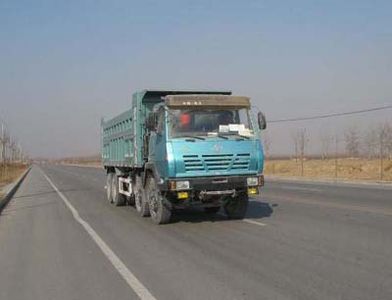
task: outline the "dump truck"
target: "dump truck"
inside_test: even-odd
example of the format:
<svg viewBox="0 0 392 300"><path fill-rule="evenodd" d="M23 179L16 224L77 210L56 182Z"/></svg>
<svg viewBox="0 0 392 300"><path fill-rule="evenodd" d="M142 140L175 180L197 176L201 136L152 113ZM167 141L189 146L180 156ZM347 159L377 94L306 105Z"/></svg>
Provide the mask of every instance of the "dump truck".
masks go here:
<svg viewBox="0 0 392 300"><path fill-rule="evenodd" d="M263 168L264 159L260 133L267 126L264 114L260 112L254 115L251 111L251 103L248 97L232 95L231 91L144 90L133 94L130 108L112 119L101 121L102 149L102 163L107 175L106 192L108 201L114 205L134 205L138 214L142 217L150 217L155 224L164 224L170 222L171 217L176 211L192 207L198 207L210 214L217 213L222 208L228 218L239 219L244 218L248 205L249 197L258 194L260 187L264 185Z"/></svg>

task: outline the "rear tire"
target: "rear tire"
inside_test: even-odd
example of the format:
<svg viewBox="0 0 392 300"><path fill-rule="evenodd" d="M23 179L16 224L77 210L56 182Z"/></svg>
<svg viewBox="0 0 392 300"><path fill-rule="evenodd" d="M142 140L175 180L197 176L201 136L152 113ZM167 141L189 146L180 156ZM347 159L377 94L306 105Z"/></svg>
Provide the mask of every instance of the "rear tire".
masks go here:
<svg viewBox="0 0 392 300"><path fill-rule="evenodd" d="M149 207L146 199L144 187L143 189L142 179L141 176L136 175L135 177L134 184L134 197L135 207L138 213L141 217L148 217L150 213L149 211Z"/></svg>
<svg viewBox="0 0 392 300"><path fill-rule="evenodd" d="M112 198L112 187L113 173L109 173L111 172L107 173L106 186L106 188L107 200L110 202L108 203L112 203L113 199Z"/></svg>
<svg viewBox="0 0 392 300"><path fill-rule="evenodd" d="M116 206L121 206L125 205L126 200L125 195L119 193L119 177L115 174L113 174L112 179L112 186L111 190L112 196L112 203Z"/></svg>
<svg viewBox="0 0 392 300"><path fill-rule="evenodd" d="M224 209L227 216L231 219L242 219L244 218L246 214L249 201L249 196L245 193L240 193L240 194L233 198L227 200L227 201L224 206Z"/></svg>
<svg viewBox="0 0 392 300"><path fill-rule="evenodd" d="M155 180L152 176L148 176L146 184L146 195L148 200L151 219L156 224L166 224L170 222L171 214L171 210L166 206L164 202L165 200L163 196L159 190Z"/></svg>

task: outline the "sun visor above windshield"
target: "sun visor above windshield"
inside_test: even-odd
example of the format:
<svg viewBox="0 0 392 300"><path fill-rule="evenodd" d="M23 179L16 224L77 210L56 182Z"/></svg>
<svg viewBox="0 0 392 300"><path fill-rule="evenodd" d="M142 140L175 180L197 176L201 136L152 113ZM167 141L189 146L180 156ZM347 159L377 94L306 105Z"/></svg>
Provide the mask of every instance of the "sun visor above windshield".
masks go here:
<svg viewBox="0 0 392 300"><path fill-rule="evenodd" d="M169 95L163 98L167 106L172 107L193 107L197 106L214 107L241 107L250 108L250 99L247 97L239 96L217 95Z"/></svg>

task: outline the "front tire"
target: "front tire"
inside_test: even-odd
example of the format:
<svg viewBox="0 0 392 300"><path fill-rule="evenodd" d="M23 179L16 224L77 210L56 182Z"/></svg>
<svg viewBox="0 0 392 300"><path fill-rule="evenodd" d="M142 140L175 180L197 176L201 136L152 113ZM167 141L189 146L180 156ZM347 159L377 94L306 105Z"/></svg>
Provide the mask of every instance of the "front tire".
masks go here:
<svg viewBox="0 0 392 300"><path fill-rule="evenodd" d="M152 221L156 224L166 224L170 222L171 214L171 210L166 206L164 202L165 200L163 196L159 190L155 180L152 176L149 176L147 180L146 187L146 192L147 198L149 205L150 214Z"/></svg>
<svg viewBox="0 0 392 300"><path fill-rule="evenodd" d="M249 196L245 193L240 193L240 194L233 198L227 200L227 201L224 206L224 209L227 216L231 219L242 219L244 218L246 214L249 201Z"/></svg>
<svg viewBox="0 0 392 300"><path fill-rule="evenodd" d="M148 203L146 199L144 187L143 189L142 179L141 176L136 175L135 177L134 184L134 197L135 207L138 213L141 217L148 217L150 213Z"/></svg>

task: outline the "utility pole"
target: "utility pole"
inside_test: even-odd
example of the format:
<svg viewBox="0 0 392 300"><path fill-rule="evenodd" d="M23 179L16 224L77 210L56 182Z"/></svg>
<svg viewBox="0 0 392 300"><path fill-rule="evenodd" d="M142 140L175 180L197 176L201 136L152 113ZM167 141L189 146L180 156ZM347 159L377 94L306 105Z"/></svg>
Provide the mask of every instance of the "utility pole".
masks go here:
<svg viewBox="0 0 392 300"><path fill-rule="evenodd" d="M306 129L304 128L303 128L298 131L298 138L300 151L301 169L301 176L304 176L304 167L305 151L308 140L307 137Z"/></svg>
<svg viewBox="0 0 392 300"><path fill-rule="evenodd" d="M382 182L384 175L384 164L383 160L384 156L384 142L386 134L387 129L385 125L383 124L384 125L380 125L379 132L379 144L380 148L379 152L380 166L380 179Z"/></svg>

